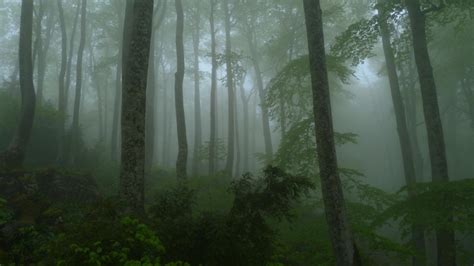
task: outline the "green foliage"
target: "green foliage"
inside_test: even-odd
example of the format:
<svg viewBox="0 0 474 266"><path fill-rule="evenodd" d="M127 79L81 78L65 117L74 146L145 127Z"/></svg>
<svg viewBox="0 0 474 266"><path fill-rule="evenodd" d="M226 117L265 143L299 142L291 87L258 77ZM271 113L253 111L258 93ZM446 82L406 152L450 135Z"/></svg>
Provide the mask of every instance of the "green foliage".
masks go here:
<svg viewBox="0 0 474 266"><path fill-rule="evenodd" d="M222 139L218 138L216 140L215 147L216 153L215 155L217 160L221 161L225 160L227 152L226 149L226 145ZM199 147L198 158L201 161L207 161L209 158L210 145L210 141L206 141Z"/></svg>
<svg viewBox="0 0 474 266"><path fill-rule="evenodd" d="M46 261L58 263L62 265L109 265L137 265L137 263L148 265L157 265L160 261L160 256L165 252L164 248L156 234L147 225L135 218L120 215L117 204L110 200L103 203L100 203L83 213L79 213L79 217L75 216L70 217L71 220L64 224L64 228L56 232L56 237L48 243L46 248L50 254Z"/></svg>
<svg viewBox="0 0 474 266"><path fill-rule="evenodd" d="M29 165L46 165L55 162L57 149L57 126L62 118L63 117L52 104L45 102L41 106L37 106L30 143L27 155L26 160ZM18 125L20 102L19 98L14 96L7 92L0 90L0 150L5 149L9 144Z"/></svg>
<svg viewBox="0 0 474 266"><path fill-rule="evenodd" d="M277 168L269 167L265 170L262 178L256 179L248 175L231 183L229 192L235 196L229 212L224 213L204 211L199 213L192 213L192 206L197 198L194 191L181 184L181 185L162 194L157 198L157 202L149 209L155 223L155 227L167 249L165 260L170 261L178 259L183 259L194 265L264 265L272 260L275 250L274 245L276 234L266 219L280 219L290 217L290 204L314 186L308 179L287 174Z"/></svg>
<svg viewBox="0 0 474 266"><path fill-rule="evenodd" d="M341 34L337 37L331 48L331 54L342 61L351 60L352 65L355 66L363 62L367 58L373 56L372 50L375 44L377 43L379 34L377 23L377 18L375 16L369 19L363 19L351 25Z"/></svg>
<svg viewBox="0 0 474 266"><path fill-rule="evenodd" d="M12 218L12 214L10 210L6 207L6 200L0 197L0 227L6 223Z"/></svg>
<svg viewBox="0 0 474 266"><path fill-rule="evenodd" d="M410 197L405 196L385 210L381 216L374 222L374 226L378 226L388 220L396 220L400 221L402 232L407 235L412 224L416 224L421 226L426 230L431 231L448 228L453 229L459 232L473 232L474 230L474 195L474 180L468 179L458 181L442 182L422 183L418 184L413 188L415 195ZM407 188L405 187L398 194L405 194Z"/></svg>

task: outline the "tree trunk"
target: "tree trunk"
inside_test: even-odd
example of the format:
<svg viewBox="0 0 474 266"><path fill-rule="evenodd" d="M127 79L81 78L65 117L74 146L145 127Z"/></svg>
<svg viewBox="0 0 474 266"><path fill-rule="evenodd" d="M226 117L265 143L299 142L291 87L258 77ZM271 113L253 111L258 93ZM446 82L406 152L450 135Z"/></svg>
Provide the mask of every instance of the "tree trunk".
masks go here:
<svg viewBox="0 0 474 266"><path fill-rule="evenodd" d="M200 169L199 150L202 144L202 133L201 116L200 93L200 80L199 57L200 31L200 5L199 1L195 1L197 8L194 20L193 35L193 42L194 64L194 86L195 90L194 95L194 125L195 123L194 132L194 138L193 161L192 172L194 176L199 175Z"/></svg>
<svg viewBox="0 0 474 266"><path fill-rule="evenodd" d="M54 23L54 17L52 12L49 12L45 34L44 43L43 41L42 32L41 30L42 18L44 14L43 9L48 7L44 1L40 1L40 9L38 18L37 23L37 51L38 55L37 70L37 104L41 106L43 99L43 93L44 81L47 65L47 61L46 61L52 35Z"/></svg>
<svg viewBox="0 0 474 266"><path fill-rule="evenodd" d="M242 82L240 89L241 98L243 109L243 149L242 153L243 163L242 168L244 172L248 172L249 170L249 166L248 162L249 156L249 102L250 98L246 96L245 91L245 89Z"/></svg>
<svg viewBox="0 0 474 266"><path fill-rule="evenodd" d="M65 110L67 113L69 101L69 90L71 82L72 65L73 57L73 53L74 49L75 39L80 11L80 7L81 5L79 0L77 2L77 4L76 13L74 18L73 27L71 34L71 37L69 47L68 60L66 68L66 72L65 95L64 97L65 101ZM67 151L63 151L63 154L69 152Z"/></svg>
<svg viewBox="0 0 474 266"><path fill-rule="evenodd" d="M183 180L187 178L187 164L188 150L186 134L186 128L183 98L183 83L185 67L184 56L183 31L184 25L184 17L182 4L181 0L175 0L176 11L177 15L176 38L177 67L175 75L175 99L176 117L178 141L179 149L176 164L177 179Z"/></svg>
<svg viewBox="0 0 474 266"><path fill-rule="evenodd" d="M428 50L427 43L425 25L425 17L420 8L420 4L418 0L406 0L411 29L416 64L420 83L425 121L428 135L428 143L431 166L432 180L435 182L448 182L449 180L446 156L443 130L439 110L437 96L436 86ZM436 230L437 242L438 265L456 265L455 237L453 230L446 228Z"/></svg>
<svg viewBox="0 0 474 266"><path fill-rule="evenodd" d="M115 90L112 122L110 152L111 150L111 159L114 161L118 161L120 157L119 150L120 143L119 143L120 123L121 104L122 100L121 98L122 94L122 82L123 54L123 42L125 41L125 37L123 21L127 19L124 17L122 5L119 5L120 9L119 10L119 32L123 33L121 42L119 40L119 47L117 57L116 77L115 84ZM131 4L131 0L126 2L127 5ZM131 8L128 9L131 10Z"/></svg>
<svg viewBox="0 0 474 266"><path fill-rule="evenodd" d="M247 31L247 39L251 55L257 83L258 94L260 99L260 106L262 113L263 134L265 143L265 153L267 158L271 161L273 155L273 151L271 135L269 119L268 110L264 105L265 95L262 73L261 72L258 52L256 47L257 43L256 42L254 28L253 30L254 25L249 25L249 29Z"/></svg>
<svg viewBox="0 0 474 266"><path fill-rule="evenodd" d="M15 134L8 148L4 153L0 155L0 169L13 169L22 167L25 155L25 152L30 138L35 112L36 97L33 82L32 44L33 12L33 0L22 0L19 45L19 67L20 81L21 103L21 110L19 123Z"/></svg>
<svg viewBox="0 0 474 266"><path fill-rule="evenodd" d="M122 106L122 136L120 180L120 189L119 193L120 197L127 206L127 212L131 213L140 214L144 214L144 178L145 156L145 135L146 97L147 77L152 27L153 1L147 0L135 0L132 2L127 0L126 15L124 26L124 68L122 80L122 97L123 101Z"/></svg>
<svg viewBox="0 0 474 266"><path fill-rule="evenodd" d="M391 95L395 113L397 129L401 151L405 180L408 190L408 196L412 198L415 194L413 187L416 183L415 169L413 155L405 114L405 109L400 89L399 81L396 68L396 64L393 50L391 44L391 40L390 33L386 19L387 19L387 14L385 10L384 0L379 0L377 5L378 13L378 20L380 32L382 39L383 47L388 75ZM425 254L425 248L424 231L417 225L412 225L412 241L418 254L422 256L414 256L412 260L413 265L423 265Z"/></svg>
<svg viewBox="0 0 474 266"><path fill-rule="evenodd" d="M210 15L211 46L211 59L212 63L211 82L211 92L210 99L211 103L210 110L210 131L209 154L209 174L214 174L216 170L216 149L217 129L216 108L217 100L216 96L217 84L217 69L216 46L216 41L214 19L214 13L216 4L215 0L210 0L210 6L211 10Z"/></svg>
<svg viewBox="0 0 474 266"><path fill-rule="evenodd" d="M232 176L233 172L232 172L234 164L235 140L235 108L234 79L232 69L231 52L232 52L231 48L230 23L230 19L229 0L226 0L223 5L224 5L225 19L225 42L226 40L225 47L226 75L226 80L228 92L228 138L226 167L225 170L228 175Z"/></svg>
<svg viewBox="0 0 474 266"><path fill-rule="evenodd" d="M59 122L58 127L58 131L57 135L58 139L57 162L62 163L63 159L63 155L65 132L65 116L66 112L65 85L65 81L67 62L67 34L62 3L62 0L57 0L61 32L61 46L62 44L61 53L61 64L58 82L58 110L61 116Z"/></svg>
<svg viewBox="0 0 474 266"><path fill-rule="evenodd" d="M155 82L155 47L155 32L156 31L152 30L150 45L150 50L148 70L148 76L146 98L146 114L145 147L145 174L148 175L151 173L152 165L154 157L155 135L155 93L156 89Z"/></svg>
<svg viewBox="0 0 474 266"><path fill-rule="evenodd" d="M70 135L71 133L70 149L68 157L68 161L75 164L79 150L79 115L81 98L82 82L82 72L83 56L85 44L86 30L86 10L87 0L82 0L81 9L81 31L76 68L76 82L75 93L73 117L71 129Z"/></svg>
<svg viewBox="0 0 474 266"><path fill-rule="evenodd" d="M313 107L316 129L317 156L319 164L321 182L321 186L326 216L329 228L329 232L336 261L336 265L341 266L359 265L360 263L353 239L345 207L344 198L340 178L339 178L332 120L330 97L325 55L322 15L319 0L304 0L304 8L307 32L310 65L311 81L313 96Z"/></svg>

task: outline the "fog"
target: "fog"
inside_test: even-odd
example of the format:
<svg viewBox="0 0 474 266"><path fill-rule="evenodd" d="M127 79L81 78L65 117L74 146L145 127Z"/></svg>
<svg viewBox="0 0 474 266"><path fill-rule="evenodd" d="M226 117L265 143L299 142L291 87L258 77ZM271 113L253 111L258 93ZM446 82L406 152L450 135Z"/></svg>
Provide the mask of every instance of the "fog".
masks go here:
<svg viewBox="0 0 474 266"><path fill-rule="evenodd" d="M473 233L474 173L474 2L463 0L270 0L117 0L0 0L0 245L0 264L135 265L467 265L474 263Z"/></svg>

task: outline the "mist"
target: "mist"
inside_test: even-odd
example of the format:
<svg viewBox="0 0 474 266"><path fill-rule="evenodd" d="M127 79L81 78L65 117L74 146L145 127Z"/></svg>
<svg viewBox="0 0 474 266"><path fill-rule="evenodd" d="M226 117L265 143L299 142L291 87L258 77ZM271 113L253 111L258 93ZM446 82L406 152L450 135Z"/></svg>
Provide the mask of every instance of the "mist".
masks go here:
<svg viewBox="0 0 474 266"><path fill-rule="evenodd" d="M296 1L196 0L0 0L0 177L0 264L11 265L416 265L470 265L474 263L474 163L474 1L462 0L311 0Z"/></svg>

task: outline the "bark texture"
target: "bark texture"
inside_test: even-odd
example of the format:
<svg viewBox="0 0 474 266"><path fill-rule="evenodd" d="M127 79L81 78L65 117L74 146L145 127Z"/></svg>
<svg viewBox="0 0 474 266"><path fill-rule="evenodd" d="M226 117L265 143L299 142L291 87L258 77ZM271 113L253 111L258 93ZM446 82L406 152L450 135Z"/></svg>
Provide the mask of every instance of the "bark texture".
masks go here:
<svg viewBox="0 0 474 266"><path fill-rule="evenodd" d="M148 64L152 26L153 6L153 0L136 0L127 2L126 17L124 27L128 31L123 34L130 33L128 38L123 39L129 41L124 43L124 56L125 60L124 69L122 80L122 117L121 141L122 145L121 152L120 184L119 191L120 197L127 206L127 212L142 214L144 211L144 178L145 156L145 131L146 95Z"/></svg>
<svg viewBox="0 0 474 266"><path fill-rule="evenodd" d="M322 18L322 14L319 0L304 0L304 8L308 42L312 90L313 94L313 109L315 118L316 132L317 154L319 165L321 182L321 186L325 210L332 246L336 260L336 265L343 266L358 265L359 261L355 247L346 211L341 183L338 172L337 159L335 147L328 79L326 64Z"/></svg>
<svg viewBox="0 0 474 266"><path fill-rule="evenodd" d="M440 115L437 96L437 91L432 67L427 44L425 17L420 8L419 0L408 0L406 1L410 22L415 58L421 91L425 122L428 135L428 144L432 178L433 182L449 182L448 169L445 147L444 135ZM437 230L436 234L437 240L437 247L438 265L456 265L455 240L454 230L446 229Z"/></svg>
<svg viewBox="0 0 474 266"><path fill-rule="evenodd" d="M57 159L58 163L61 163L63 155L64 144L65 130L65 115L66 111L65 86L65 82L67 62L67 33L66 28L63 8L62 4L62 0L57 0L57 2L59 17L61 33L61 63L59 76L58 81L58 110L61 115L60 120L58 126L58 144Z"/></svg>
<svg viewBox="0 0 474 266"><path fill-rule="evenodd" d="M68 161L72 163L76 161L79 150L79 116L82 91L83 62L83 57L85 44L86 32L86 16L87 0L82 0L81 9L81 30L80 41L78 49L78 54L76 66L76 78L75 95L74 102L73 117L71 129L71 133L70 149L68 157Z"/></svg>
<svg viewBox="0 0 474 266"><path fill-rule="evenodd" d="M384 0L379 0L377 5L378 13L378 22L381 35L388 76L392 101L395 113L397 130L401 152L405 179L406 184L408 188L408 196L412 198L415 194L413 187L416 182L415 168L413 154L405 113L405 109L400 89L400 85L397 72L394 54L391 44L391 40L389 28L387 22L387 14ZM425 250L425 244L424 233L420 226L412 225L412 242L414 245L416 250L422 257L414 256L412 261L413 265L423 265Z"/></svg>
<svg viewBox="0 0 474 266"><path fill-rule="evenodd" d="M186 133L186 128L183 98L183 85L185 65L184 58L184 45L183 41L184 19L183 9L181 0L175 0L176 11L177 15L176 38L177 66L177 70L175 74L175 99L176 117L178 141L178 154L176 164L176 171L178 179L182 180L187 178L187 165L188 149Z"/></svg>
<svg viewBox="0 0 474 266"><path fill-rule="evenodd" d="M200 91L200 73L199 56L200 34L200 5L199 0L195 2L196 7L194 19L193 36L194 70L194 124L194 142L193 155L192 174L195 176L199 174L200 170L199 150L202 144L202 135L201 114Z"/></svg>
<svg viewBox="0 0 474 266"><path fill-rule="evenodd" d="M230 30L231 24L230 19L229 0L227 0L222 4L224 5L225 21L225 50L226 72L226 78L228 97L228 118L227 155L225 172L230 176L233 174L234 159L235 145L235 100L234 83L234 79L232 70L231 51L232 53L231 42Z"/></svg>
<svg viewBox="0 0 474 266"><path fill-rule="evenodd" d="M211 43L211 61L212 66L211 75L211 92L210 99L211 103L210 110L210 131L209 154L209 174L214 174L216 171L216 151L217 129L217 90L217 68L216 45L216 37L214 20L214 16L216 1L214 0L210 0L210 21Z"/></svg>
<svg viewBox="0 0 474 266"><path fill-rule="evenodd" d="M22 167L25 155L25 153L30 137L35 113L36 97L33 82L32 42L33 20L33 0L22 0L20 24L19 53L19 69L20 81L21 103L20 117L18 127L14 136L7 150L0 155L0 169L13 169Z"/></svg>

